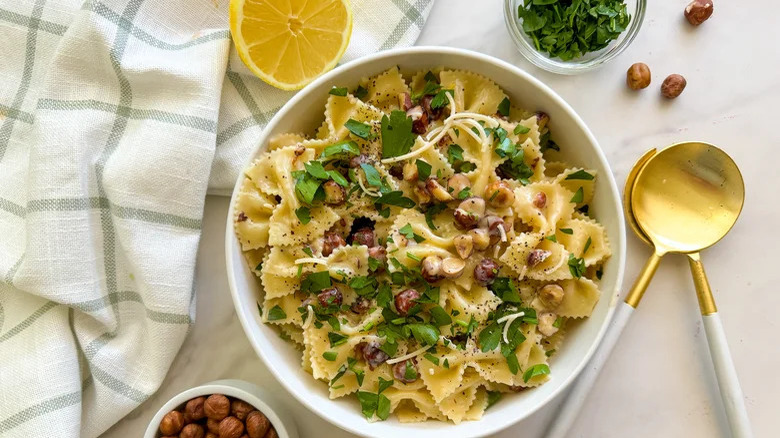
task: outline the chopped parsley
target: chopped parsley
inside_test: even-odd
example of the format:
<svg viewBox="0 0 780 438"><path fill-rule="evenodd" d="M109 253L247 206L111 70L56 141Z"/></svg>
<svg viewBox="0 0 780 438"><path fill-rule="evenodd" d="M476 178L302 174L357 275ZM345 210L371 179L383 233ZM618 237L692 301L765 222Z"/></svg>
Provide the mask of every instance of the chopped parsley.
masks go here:
<svg viewBox="0 0 780 438"><path fill-rule="evenodd" d="M584 194L583 187L579 187L579 188L569 202L577 204L583 202L584 196Z"/></svg>
<svg viewBox="0 0 780 438"><path fill-rule="evenodd" d="M439 362L439 358L436 357L429 353L425 353L423 357L427 360L433 363L434 365L439 366L440 360Z"/></svg>
<svg viewBox="0 0 780 438"><path fill-rule="evenodd" d="M321 154L321 158L326 158L334 156L355 156L360 155L360 151L358 145L353 141L349 140L347 141L345 140L326 147Z"/></svg>
<svg viewBox="0 0 780 438"><path fill-rule="evenodd" d="M422 345L435 345L438 341L440 334L439 330L434 325L422 323L411 323L406 325L412 336Z"/></svg>
<svg viewBox="0 0 780 438"><path fill-rule="evenodd" d="M376 205L389 205L396 206L404 208L412 208L416 205L414 201L404 196L402 191L392 191L385 193L374 201Z"/></svg>
<svg viewBox="0 0 780 438"><path fill-rule="evenodd" d="M593 180L595 177L591 174L582 169L568 175L565 179L566 180Z"/></svg>
<svg viewBox="0 0 780 438"><path fill-rule="evenodd" d="M499 401L502 397L502 393L498 391L489 391L487 392L488 398L488 402L486 408L487 409L488 409Z"/></svg>
<svg viewBox="0 0 780 438"><path fill-rule="evenodd" d="M364 416L369 419L373 417L374 413L380 420L385 420L389 417L391 404L389 399L382 392L393 385L394 380L387 380L379 376L379 385L377 393L375 393L364 391L358 391L357 396L361 406L361 410Z"/></svg>
<svg viewBox="0 0 780 438"><path fill-rule="evenodd" d="M431 230L436 230L437 228L433 222L437 214L446 209L447 207L446 203L440 203L430 206L425 212L425 217L426 223Z"/></svg>
<svg viewBox="0 0 780 438"><path fill-rule="evenodd" d="M385 189L382 179L380 175L374 166L365 163L361 163L360 166L364 172L367 182L372 186L380 188L380 190Z"/></svg>
<svg viewBox="0 0 780 438"><path fill-rule="evenodd" d="M367 124L350 118L344 125L347 129L350 132L356 136L363 139L370 139L371 135L371 126Z"/></svg>
<svg viewBox="0 0 780 438"><path fill-rule="evenodd" d="M285 312L279 305L276 305L270 309L268 313L268 321L273 321L282 320L287 318L287 316Z"/></svg>
<svg viewBox="0 0 780 438"><path fill-rule="evenodd" d="M545 364L536 364L526 370L523 375L523 379L525 383L526 383L534 377L541 375L548 375L550 372L549 366Z"/></svg>
<svg viewBox="0 0 780 438"><path fill-rule="evenodd" d="M430 105L433 110L438 109L447 106L449 103L449 99L447 98L447 94L453 95L455 90L447 89L443 89L438 92L431 101Z"/></svg>
<svg viewBox="0 0 780 438"><path fill-rule="evenodd" d="M296 217L298 218L301 223L301 224L305 225L309 223L311 219L311 216L309 208L305 206L303 206L295 210Z"/></svg>
<svg viewBox="0 0 780 438"><path fill-rule="evenodd" d="M322 354L322 356L325 360L333 362L337 359L338 353L334 351L327 351Z"/></svg>
<svg viewBox="0 0 780 438"><path fill-rule="evenodd" d="M471 188L469 187L465 187L458 193L456 197L460 200L463 200L471 196Z"/></svg>
<svg viewBox="0 0 780 438"><path fill-rule="evenodd" d="M589 236L582 252L583 256L589 250L592 244L592 240L590 236Z"/></svg>
<svg viewBox="0 0 780 438"><path fill-rule="evenodd" d="M412 133L412 119L403 111L395 110L391 112L390 116L384 115L381 121L382 153L382 158L388 158L400 156L409 152L414 142L416 135Z"/></svg>
<svg viewBox="0 0 780 438"><path fill-rule="evenodd" d="M569 228L560 228L559 231L565 234L572 235L573 233L573 229Z"/></svg>
<svg viewBox="0 0 780 438"><path fill-rule="evenodd" d="M520 124L519 124L514 128L513 132L515 135L519 135L526 134L530 132L530 128Z"/></svg>
<svg viewBox="0 0 780 438"><path fill-rule="evenodd" d="M431 174L432 166L428 163L418 158L415 162L417 168L418 174L418 179L421 181L426 181Z"/></svg>
<svg viewBox="0 0 780 438"><path fill-rule="evenodd" d="M557 243L557 239L555 235L553 234L544 238L550 241L555 242Z"/></svg>
<svg viewBox="0 0 780 438"><path fill-rule="evenodd" d="M432 307L429 311L431 315L431 319L435 324L435 325L440 327L452 324L452 318L442 307L437 305L437 306Z"/></svg>
<svg viewBox="0 0 780 438"><path fill-rule="evenodd" d="M312 273L302 280L301 289L304 292L316 293L328 288L332 285L329 271L321 271L319 272Z"/></svg>
<svg viewBox="0 0 780 438"><path fill-rule="evenodd" d="M328 337L330 345L331 348L344 344L348 340L347 336L341 334L336 332L329 332Z"/></svg>
<svg viewBox="0 0 780 438"><path fill-rule="evenodd" d="M581 278L584 273L586 268L585 263L583 258L578 258L574 256L574 254L569 253L568 265L569 269L572 275L577 278Z"/></svg>
<svg viewBox="0 0 780 438"><path fill-rule="evenodd" d="M345 87L337 87L333 86L329 92L330 95L338 96L343 97L347 95L349 90Z"/></svg>
<svg viewBox="0 0 780 438"><path fill-rule="evenodd" d="M414 231L410 223L407 224L400 228L399 232L408 239L412 239L417 243L422 243L425 239L421 236L417 235Z"/></svg>
<svg viewBox="0 0 780 438"><path fill-rule="evenodd" d="M362 86L358 86L358 87L353 93L353 95L357 98L362 100L363 98L367 96L368 92L368 90Z"/></svg>
<svg viewBox="0 0 780 438"><path fill-rule="evenodd" d="M510 101L506 96L499 104L497 110L498 114L502 115L500 116L508 117L510 113Z"/></svg>

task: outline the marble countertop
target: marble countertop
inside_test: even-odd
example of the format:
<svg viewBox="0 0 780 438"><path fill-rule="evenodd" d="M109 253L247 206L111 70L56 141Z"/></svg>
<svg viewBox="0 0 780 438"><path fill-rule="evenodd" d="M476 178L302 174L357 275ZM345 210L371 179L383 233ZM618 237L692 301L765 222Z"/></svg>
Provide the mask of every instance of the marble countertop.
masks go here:
<svg viewBox="0 0 780 438"><path fill-rule="evenodd" d="M780 48L775 31L778 23L773 1L755 0L748 3L716 1L714 17L698 28L692 28L681 16L687 0L650 1L642 31L626 52L598 71L574 77L557 76L535 68L517 53L505 30L501 0L438 0L417 44L466 48L501 58L529 71L559 93L579 113L597 137L621 186L635 159L648 149L686 140L712 141L732 155L744 174L747 196L742 216L730 235L703 255L745 396L756 437L777 436L780 380L773 377L780 362L780 348L776 348L780 293L776 293L778 276L772 255L778 245L780 171L775 159L780 141L776 109L780 94ZM572 432L572 437L728 437L727 427L687 265L683 257L671 256L665 258L641 305L614 350ZM235 315L227 284L224 257L224 231L228 198L211 197L207 200L197 267L197 319L159 392L103 435L107 437L140 436L159 407L172 396L189 387L220 378L240 378L259 383L279 394L285 393L253 351ZM291 397L287 398L303 437L351 437L310 412ZM553 403L532 417L495 436L538 437L558 405ZM638 60L649 64L653 74L653 85L638 94L624 85L626 68ZM650 252L634 235L629 236L625 287L629 286ZM681 73L689 83L683 95L672 102L660 97L659 86L666 74Z"/></svg>

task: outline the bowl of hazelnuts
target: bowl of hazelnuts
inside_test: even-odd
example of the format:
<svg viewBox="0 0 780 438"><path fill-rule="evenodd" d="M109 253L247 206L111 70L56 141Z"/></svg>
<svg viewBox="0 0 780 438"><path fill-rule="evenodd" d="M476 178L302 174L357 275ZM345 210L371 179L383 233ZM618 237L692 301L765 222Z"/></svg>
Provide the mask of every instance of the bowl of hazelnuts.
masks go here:
<svg viewBox="0 0 780 438"><path fill-rule="evenodd" d="M298 438L297 428L286 410L258 387L248 382L237 380L220 380L187 390L174 397L159 410L150 423L143 438Z"/></svg>

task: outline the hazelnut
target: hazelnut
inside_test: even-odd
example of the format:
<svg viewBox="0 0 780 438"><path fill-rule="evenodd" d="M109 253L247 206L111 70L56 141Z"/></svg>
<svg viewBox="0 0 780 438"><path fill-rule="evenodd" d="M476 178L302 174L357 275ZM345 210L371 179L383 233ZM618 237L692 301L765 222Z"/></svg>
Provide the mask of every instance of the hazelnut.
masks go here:
<svg viewBox="0 0 780 438"><path fill-rule="evenodd" d="M387 255L385 247L380 246L376 246L368 249L368 253L369 257L377 260L383 263L385 263L387 259ZM381 266L378 270L384 269Z"/></svg>
<svg viewBox="0 0 780 438"><path fill-rule="evenodd" d="M236 417L231 416L225 418L220 422L219 429L219 438L240 438L244 431L244 423Z"/></svg>
<svg viewBox="0 0 780 438"><path fill-rule="evenodd" d="M358 314L363 314L369 310L372 304L372 301L365 297L358 296L354 302L350 305L350 309L353 313Z"/></svg>
<svg viewBox="0 0 780 438"><path fill-rule="evenodd" d="M453 197L458 197L463 190L467 188L471 189L471 181L465 175L460 173L456 173L448 179L447 184L447 190Z"/></svg>
<svg viewBox="0 0 780 438"><path fill-rule="evenodd" d="M527 263L528 267L532 268L538 265L548 258L552 253L549 251L538 249L534 249L528 254L527 259Z"/></svg>
<svg viewBox="0 0 780 438"><path fill-rule="evenodd" d="M628 69L626 82L629 88L633 90L638 90L646 88L651 82L651 74L648 66L643 63L635 63Z"/></svg>
<svg viewBox="0 0 780 438"><path fill-rule="evenodd" d="M163 435L175 435L179 433L184 426L185 421L184 416L181 412L173 410L175 411L168 412L162 419L159 427L160 431Z"/></svg>
<svg viewBox="0 0 780 438"><path fill-rule="evenodd" d="M273 428L272 428L265 434L264 438L278 438L278 436L277 431Z"/></svg>
<svg viewBox="0 0 780 438"><path fill-rule="evenodd" d="M488 286L494 282L499 270L499 266L497 262L490 258L485 258L476 265L473 272L474 278L477 282L479 284L483 286Z"/></svg>
<svg viewBox="0 0 780 438"><path fill-rule="evenodd" d="M250 438L263 438L271 427L270 422L266 416L259 411L252 411L247 415L246 422L246 431L249 437Z"/></svg>
<svg viewBox="0 0 780 438"><path fill-rule="evenodd" d="M464 260L454 257L448 257L443 259L441 265L441 275L446 278L450 278L450 279L459 277L463 272L466 264Z"/></svg>
<svg viewBox="0 0 780 438"><path fill-rule="evenodd" d="M557 284L548 284L539 289L538 296L543 305L548 309L554 309L558 307L561 303L563 299L564 295L564 291L562 287Z"/></svg>
<svg viewBox="0 0 780 438"><path fill-rule="evenodd" d="M364 227L357 230L352 234L351 239L353 244L364 245L370 248L376 246L376 242L375 237L373 230L369 227Z"/></svg>
<svg viewBox="0 0 780 438"><path fill-rule="evenodd" d="M514 193L507 182L499 180L488 185L485 191L485 198L487 199L491 206L498 208L502 208L511 206L514 203L515 197Z"/></svg>
<svg viewBox="0 0 780 438"><path fill-rule="evenodd" d="M418 171L416 163L412 162L406 162L403 167L403 178L405 181L412 182L418 180Z"/></svg>
<svg viewBox="0 0 780 438"><path fill-rule="evenodd" d="M547 198L546 194L543 192L538 192L534 197L532 201L532 202L535 207L540 209L545 207L546 206Z"/></svg>
<svg viewBox="0 0 780 438"><path fill-rule="evenodd" d="M490 240L489 231L485 228L478 228L469 230L468 234L472 239L473 245L476 250L481 251L486 249L490 244Z"/></svg>
<svg viewBox="0 0 780 438"><path fill-rule="evenodd" d="M205 418L204 405L206 397L198 397L188 401L185 406L184 413L185 419L187 423L193 422Z"/></svg>
<svg viewBox="0 0 780 438"><path fill-rule="evenodd" d="M210 431L207 431L205 435L205 438L219 438L219 435Z"/></svg>
<svg viewBox="0 0 780 438"><path fill-rule="evenodd" d="M194 423L190 423L184 427L179 435L179 438L204 438L205 432L203 428L200 424Z"/></svg>
<svg viewBox="0 0 780 438"><path fill-rule="evenodd" d="M226 396L219 394L213 394L207 398L204 404L204 411L207 417L214 420L221 420L228 416L230 409L230 401Z"/></svg>
<svg viewBox="0 0 780 438"><path fill-rule="evenodd" d="M403 177L403 166L399 163L395 163L397 164L394 164L389 168L388 173L392 176L398 179L402 179Z"/></svg>
<svg viewBox="0 0 780 438"><path fill-rule="evenodd" d="M490 244L494 244L501 240L502 242L507 240L506 234L507 226L503 219L495 215L488 215L481 219L478 227L487 229L490 240Z"/></svg>
<svg viewBox="0 0 780 438"><path fill-rule="evenodd" d="M219 426L220 420L216 420L209 418L207 418L206 425L207 430L211 433L219 435Z"/></svg>
<svg viewBox="0 0 780 438"><path fill-rule="evenodd" d="M454 212L453 215L457 226L466 229L475 227L485 212L486 205L484 199L477 197L471 197L462 201Z"/></svg>
<svg viewBox="0 0 780 438"><path fill-rule="evenodd" d="M543 112L536 112L535 115L537 119L537 123L539 131L542 131L543 129L549 121L550 119L549 115Z"/></svg>
<svg viewBox="0 0 780 438"><path fill-rule="evenodd" d="M399 93L398 97L399 103L399 107L404 111L408 111L412 106L412 102L411 97L409 93L403 92L404 93Z"/></svg>
<svg viewBox="0 0 780 438"><path fill-rule="evenodd" d="M385 352L380 349L380 345L378 341L372 341L370 342L362 342L357 344L354 348L356 357L365 360L371 370L373 370L380 365L388 360L389 356ZM404 293L410 291L417 292L411 288L410 290L405 291L395 297L396 308L399 308L399 296ZM409 304L410 309L414 303L410 301Z"/></svg>
<svg viewBox="0 0 780 438"><path fill-rule="evenodd" d="M456 236L453 240L454 245L457 253L462 259L466 259L472 255L474 247L473 238L469 233L468 234Z"/></svg>
<svg viewBox="0 0 780 438"><path fill-rule="evenodd" d="M433 255L429 255L422 260L421 265L421 275L427 282L432 283L437 281L441 279L442 260L439 256Z"/></svg>
<svg viewBox="0 0 780 438"><path fill-rule="evenodd" d="M545 336L551 336L557 332L558 328L553 326L558 316L554 313L543 313L538 316L538 324L537 326L540 333Z"/></svg>
<svg viewBox="0 0 780 438"><path fill-rule="evenodd" d="M444 202L452 201L454 199L448 191L435 179L435 178L431 177L427 179L425 186L427 190L433 197L439 201Z"/></svg>
<svg viewBox="0 0 780 438"><path fill-rule="evenodd" d="M407 316L409 312L416 303L415 300L419 299L421 295L416 289L409 288L399 293L394 298L394 302L397 312L402 316ZM364 357L369 356L364 347L363 352ZM379 363L386 361L389 357L385 354L384 360ZM371 360L367 358L370 366L371 364ZM377 343L376 350L380 349ZM373 342L367 345L372 346ZM374 369L373 365L370 369Z"/></svg>
<svg viewBox="0 0 780 438"><path fill-rule="evenodd" d="M343 300L343 296L339 288L334 286L335 287L327 288L318 293L317 297L319 305L324 308L327 308L332 306L337 307L341 306Z"/></svg>
<svg viewBox="0 0 780 438"><path fill-rule="evenodd" d="M412 358L412 359L396 363L392 365L392 369L393 375L395 379L402 382L406 384L411 383L417 380L419 375L416 359ZM413 369L414 368L413 378L409 379L406 378L406 374L408 366L409 363Z"/></svg>
<svg viewBox="0 0 780 438"><path fill-rule="evenodd" d="M255 410L253 406L241 400L233 400L231 404L231 414L237 418L242 421L246 419L248 413Z"/></svg>
<svg viewBox="0 0 780 438"><path fill-rule="evenodd" d="M413 190L418 202L418 204L423 205L427 204L431 202L431 195L423 185L423 187L417 186L414 187Z"/></svg>
<svg viewBox="0 0 780 438"><path fill-rule="evenodd" d="M713 14L713 0L692 0L686 7L684 11L684 16L691 25L698 26L709 18Z"/></svg>
<svg viewBox="0 0 780 438"><path fill-rule="evenodd" d="M336 248L347 245L345 239L339 234L335 232L329 231L324 233L323 239L322 250L322 255L326 257L330 255Z"/></svg>
<svg viewBox="0 0 780 438"><path fill-rule="evenodd" d="M352 157L349 162L349 167L352 168L360 168L362 163L363 164L368 164L370 161L369 156L366 154L360 154L360 155Z"/></svg>
<svg viewBox="0 0 780 438"><path fill-rule="evenodd" d="M346 192L344 188L333 180L328 180L322 186L325 194L325 198L324 203L331 205L338 205L344 202L346 196Z"/></svg>
<svg viewBox="0 0 780 438"><path fill-rule="evenodd" d="M661 92L664 97L669 99L673 99L679 96L683 91L687 84L687 82L684 77L678 74L672 74L667 77L663 82L661 88Z"/></svg>

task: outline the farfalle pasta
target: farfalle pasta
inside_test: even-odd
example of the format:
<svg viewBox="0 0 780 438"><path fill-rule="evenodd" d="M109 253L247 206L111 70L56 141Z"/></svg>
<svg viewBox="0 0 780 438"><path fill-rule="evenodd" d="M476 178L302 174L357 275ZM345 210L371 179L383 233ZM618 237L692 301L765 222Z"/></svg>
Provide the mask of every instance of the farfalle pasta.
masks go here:
<svg viewBox="0 0 780 438"><path fill-rule="evenodd" d="M386 420L392 412L401 422L413 422L431 419L455 422L478 420L501 393L518 391L544 384L550 373L549 358L562 346L566 322L589 316L600 297L598 285L602 265L611 255L606 230L587 213L595 187L596 171L545 160L545 150L558 148L549 139L548 116L523 110L489 79L470 72L442 69L405 75L395 68L363 81L353 89L333 87L326 102L324 120L311 137L298 133L276 135L249 168L235 205L235 229L250 268L254 270L265 294L259 301L262 321L275 326L303 353L301 367L328 386L331 398L354 396L368 420Z"/></svg>

